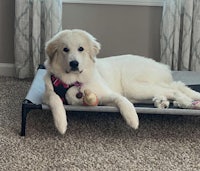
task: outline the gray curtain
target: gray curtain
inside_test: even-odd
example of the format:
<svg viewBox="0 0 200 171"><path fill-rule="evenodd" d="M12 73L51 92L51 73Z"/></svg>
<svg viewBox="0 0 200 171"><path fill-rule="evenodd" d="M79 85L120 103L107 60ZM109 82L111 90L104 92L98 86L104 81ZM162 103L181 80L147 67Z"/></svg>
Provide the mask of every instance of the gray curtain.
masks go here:
<svg viewBox="0 0 200 171"><path fill-rule="evenodd" d="M36 71L38 66L45 58L45 51L44 53L45 42L62 29L62 0L15 0L15 60L16 76L19 78L23 78L32 77Z"/></svg>
<svg viewBox="0 0 200 171"><path fill-rule="evenodd" d="M161 26L161 62L168 64L174 70L187 70L200 71L200 0L164 0L163 11L162 21Z"/></svg>

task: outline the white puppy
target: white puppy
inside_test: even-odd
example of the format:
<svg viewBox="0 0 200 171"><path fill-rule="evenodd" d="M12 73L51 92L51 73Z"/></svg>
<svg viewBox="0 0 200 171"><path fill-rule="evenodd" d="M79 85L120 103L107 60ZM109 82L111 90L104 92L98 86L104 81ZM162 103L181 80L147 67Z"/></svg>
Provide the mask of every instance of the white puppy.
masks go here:
<svg viewBox="0 0 200 171"><path fill-rule="evenodd" d="M45 77L45 82L46 90L43 102L49 105L53 114L55 125L61 134L64 134L67 128L67 123L66 112L63 105L63 100L73 105L82 105L82 93L86 88L96 93L101 105L109 105L111 104L117 106L128 125L137 130L139 123L138 116L132 103L139 102L145 100L153 100L155 107L162 108L168 108L170 99L178 106L182 108L190 108L193 100L197 100L200 99L200 94L190 89L180 82L174 82L171 75L171 72L167 66L150 59L139 56L129 55L115 56L113 57L97 59L96 56L99 53L100 45L93 36L86 32L81 30L63 30L46 43L46 52L49 58L46 60L45 65L48 71ZM62 100L55 91L54 83L58 82L63 84L65 88L68 87Z"/></svg>

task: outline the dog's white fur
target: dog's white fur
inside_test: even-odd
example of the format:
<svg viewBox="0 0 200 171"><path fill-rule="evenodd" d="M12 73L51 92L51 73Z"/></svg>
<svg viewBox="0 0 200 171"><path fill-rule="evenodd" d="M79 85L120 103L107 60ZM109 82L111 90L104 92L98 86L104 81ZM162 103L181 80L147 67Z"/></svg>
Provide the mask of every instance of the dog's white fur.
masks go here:
<svg viewBox="0 0 200 171"><path fill-rule="evenodd" d="M184 108L189 108L193 100L200 99L200 94L190 89L180 82L174 82L172 78L171 72L167 66L150 59L139 56L131 55L126 55L97 59L96 56L99 53L100 45L93 36L85 31L76 29L76 30L63 30L46 43L46 52L49 58L46 60L45 65L48 71L45 77L45 83L46 89L44 97L44 102L49 105L53 114L55 125L61 134L64 134L67 128L67 123L66 112L59 96L54 91L50 77L51 74L53 74L64 82L68 84L78 81L82 83L81 92L85 89L89 89L97 95L101 105L114 105L118 107L127 124L136 129L138 128L139 124L138 116L132 103L133 103L145 100L153 100L155 107L162 108L168 108L170 99L178 106ZM82 99L76 99L77 87L71 87L66 94L66 98L69 104L76 105L82 105ZM78 69L77 71L72 70L69 63L75 60L79 62ZM68 48L70 52L64 52L63 48ZM82 51L77 50L81 47L85 49Z"/></svg>

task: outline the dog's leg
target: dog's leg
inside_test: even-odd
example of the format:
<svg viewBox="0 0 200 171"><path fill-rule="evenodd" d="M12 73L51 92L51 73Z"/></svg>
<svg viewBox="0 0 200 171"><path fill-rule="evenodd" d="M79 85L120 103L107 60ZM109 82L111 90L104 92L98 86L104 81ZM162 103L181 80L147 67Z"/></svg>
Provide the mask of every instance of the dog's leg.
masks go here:
<svg viewBox="0 0 200 171"><path fill-rule="evenodd" d="M170 103L169 101L173 101L173 105L181 108L194 108L193 99L192 99L186 95L181 92L177 90L168 90L168 91L167 93L167 89L163 94L158 96L157 94L153 99L154 105L154 106L158 108L168 108Z"/></svg>
<svg viewBox="0 0 200 171"><path fill-rule="evenodd" d="M183 108L200 109L200 93L193 90L188 87L183 83L179 81L180 82L173 82L171 85L171 89L172 87L175 91L176 90L175 96L173 104L175 105L173 106L177 106Z"/></svg>
<svg viewBox="0 0 200 171"><path fill-rule="evenodd" d="M169 100L174 101L174 105L175 105L181 108L192 108L193 99L189 97L181 91L176 88L177 87L172 86L169 84L159 84L161 85L155 84L137 84L132 88L132 92L130 89L129 93L126 93L128 97L128 99L134 99L137 101L148 100L152 99L154 103L155 107L161 108L165 108L169 107Z"/></svg>
<svg viewBox="0 0 200 171"><path fill-rule="evenodd" d="M153 99L153 100L155 107L161 108L165 108L169 107L169 101L173 101L174 106L176 106L182 108L193 108L193 99L189 97L180 91L179 90L175 90L164 88L163 89L163 94L161 91L159 97L157 94Z"/></svg>
<svg viewBox="0 0 200 171"><path fill-rule="evenodd" d="M186 95L194 100L200 100L200 93L195 91L188 87L183 83L180 81L176 82L173 82L171 85L171 87L180 91Z"/></svg>
<svg viewBox="0 0 200 171"><path fill-rule="evenodd" d="M169 99L173 98L174 91L164 87L160 85L149 83L135 83L134 86L129 86L129 87L125 89L124 93L126 96L132 103L145 101L148 100L152 100L154 104L155 107L163 109L164 108L168 108L170 103L169 100Z"/></svg>
<svg viewBox="0 0 200 171"><path fill-rule="evenodd" d="M118 107L120 111L121 114L129 126L130 126L135 129L137 129L139 125L139 121L138 116L134 107L132 103L126 98L118 94L112 93L114 94L110 94L107 96L105 96L100 99L102 105L108 105L110 103Z"/></svg>
<svg viewBox="0 0 200 171"><path fill-rule="evenodd" d="M67 126L67 120L66 113L64 108L63 103L58 95L53 92L47 92L49 93L45 95L44 99L47 99L43 101L45 102L43 103L46 103L50 108L54 119L54 123L56 127L61 134L64 134L66 132Z"/></svg>
<svg viewBox="0 0 200 171"><path fill-rule="evenodd" d="M59 96L53 91L53 86L52 86L50 78L48 74L47 74L44 79L45 79L45 88L46 86L45 93L43 98L43 102L49 106L52 112L54 120L54 123L56 127L61 134L64 134L66 132L67 126L67 119L66 112L64 108L63 103Z"/></svg>

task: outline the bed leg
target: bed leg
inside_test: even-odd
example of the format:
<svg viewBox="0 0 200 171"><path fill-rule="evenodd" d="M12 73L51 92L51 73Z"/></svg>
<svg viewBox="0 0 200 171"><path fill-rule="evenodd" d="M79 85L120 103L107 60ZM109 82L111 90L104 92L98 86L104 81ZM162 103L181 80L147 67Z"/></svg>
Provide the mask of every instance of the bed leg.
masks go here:
<svg viewBox="0 0 200 171"><path fill-rule="evenodd" d="M22 114L21 129L21 136L25 136L26 122L27 115L30 110L30 108L28 108L28 102L25 100L22 104Z"/></svg>
<svg viewBox="0 0 200 171"><path fill-rule="evenodd" d="M27 108L27 104L28 103L24 102L22 104L22 115L21 130L21 136L25 136L26 130L26 121L27 113L30 111L26 110L29 108Z"/></svg>
<svg viewBox="0 0 200 171"><path fill-rule="evenodd" d="M30 110L34 109L38 109L42 110L42 104L37 104L39 105L34 104L30 101L25 99L22 104L22 114L21 129L21 134L19 135L24 136L25 136L26 128L26 121L27 115L30 111Z"/></svg>

